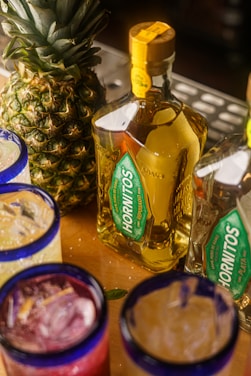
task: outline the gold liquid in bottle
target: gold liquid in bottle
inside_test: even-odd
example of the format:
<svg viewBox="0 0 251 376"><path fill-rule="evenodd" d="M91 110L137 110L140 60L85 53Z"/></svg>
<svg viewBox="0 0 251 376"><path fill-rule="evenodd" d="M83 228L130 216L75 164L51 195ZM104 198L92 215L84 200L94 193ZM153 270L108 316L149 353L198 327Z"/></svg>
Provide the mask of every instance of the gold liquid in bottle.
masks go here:
<svg viewBox="0 0 251 376"><path fill-rule="evenodd" d="M239 311L240 325L244 330L251 332L251 211L251 101L251 75L247 91L247 99L249 110L245 128L245 134L233 135L220 142L201 158L195 167L193 175L194 202L190 244L185 264L185 270L194 274L201 274L231 291Z"/></svg>
<svg viewBox="0 0 251 376"><path fill-rule="evenodd" d="M199 114L173 97L170 91L170 78L172 65L174 58L175 31L168 25L160 22L138 24L130 30L130 49L132 57L132 94L112 104L106 106L96 113L93 123L98 171L98 221L97 227L99 238L120 253L153 272L161 272L175 267L183 256L187 253L191 219L192 203L192 194L191 177L194 166L200 157L206 140L207 128L205 119Z"/></svg>

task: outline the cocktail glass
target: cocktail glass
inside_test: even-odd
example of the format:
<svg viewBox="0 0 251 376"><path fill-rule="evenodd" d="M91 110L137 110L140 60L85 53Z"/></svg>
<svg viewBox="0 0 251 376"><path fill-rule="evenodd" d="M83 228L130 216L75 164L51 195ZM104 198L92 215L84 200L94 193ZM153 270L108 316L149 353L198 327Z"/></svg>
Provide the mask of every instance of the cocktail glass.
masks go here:
<svg viewBox="0 0 251 376"><path fill-rule="evenodd" d="M63 263L50 263L29 268L19 273L6 282L0 291L0 337L3 359L8 376L109 376L108 316L107 305L103 289L95 277L85 270L74 265Z"/></svg>
<svg viewBox="0 0 251 376"><path fill-rule="evenodd" d="M60 230L60 216L58 207L53 198L47 192L36 186L30 184L18 183L0 184L0 286L10 277L17 272L27 267L38 264L48 262L57 262L62 261Z"/></svg>
<svg viewBox="0 0 251 376"><path fill-rule="evenodd" d="M11 182L16 182L31 183L30 174L28 158L28 153L26 145L22 139L18 135L13 132L0 128L0 184Z"/></svg>
<svg viewBox="0 0 251 376"><path fill-rule="evenodd" d="M122 339L124 348L126 375L141 376L153 375L158 376L198 376L229 375L230 360L236 343L239 329L237 312L230 293L222 287L216 285L207 279L198 276L194 276L181 272L171 271L150 278L137 285L127 297L121 311L120 324Z"/></svg>

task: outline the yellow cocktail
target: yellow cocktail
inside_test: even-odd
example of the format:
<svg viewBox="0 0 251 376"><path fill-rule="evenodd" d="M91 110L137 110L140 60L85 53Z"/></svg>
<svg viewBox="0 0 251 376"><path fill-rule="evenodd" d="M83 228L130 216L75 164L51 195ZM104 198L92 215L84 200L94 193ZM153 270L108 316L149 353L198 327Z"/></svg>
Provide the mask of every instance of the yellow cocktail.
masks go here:
<svg viewBox="0 0 251 376"><path fill-rule="evenodd" d="M30 175L28 156L28 152L27 147L23 140L16 134L7 130L0 128L0 184L12 182L29 183L31 182Z"/></svg>
<svg viewBox="0 0 251 376"><path fill-rule="evenodd" d="M61 249L60 226L60 219L59 210L53 198L45 191L35 186L28 184L23 184L12 183L0 185L0 286L15 273L30 266L47 262L62 262Z"/></svg>

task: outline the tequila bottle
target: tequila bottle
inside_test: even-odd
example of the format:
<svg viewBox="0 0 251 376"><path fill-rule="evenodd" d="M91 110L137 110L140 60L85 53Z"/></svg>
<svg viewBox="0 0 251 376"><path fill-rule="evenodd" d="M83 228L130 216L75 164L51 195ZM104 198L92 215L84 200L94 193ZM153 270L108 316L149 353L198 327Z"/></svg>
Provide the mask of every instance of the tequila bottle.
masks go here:
<svg viewBox="0 0 251 376"><path fill-rule="evenodd" d="M251 333L251 256L250 252L251 236L251 117L251 76L250 76L247 89L247 100L249 108L244 134L233 135L221 141L200 159L194 168L193 179L194 202L190 244L185 264L185 271L196 274L201 274L231 291L239 311L240 327Z"/></svg>
<svg viewBox="0 0 251 376"><path fill-rule="evenodd" d="M190 229L192 205L192 192L191 177L194 166L200 157L206 140L207 132L207 124L205 118L175 98L170 91L171 75L175 52L175 30L167 24L160 22L139 23L129 30L129 47L131 55L131 74L132 92L119 100L104 107L95 114L93 121L93 130L98 170L98 207L97 230L100 239L118 252L144 267L154 272L160 272L174 268L187 252Z"/></svg>

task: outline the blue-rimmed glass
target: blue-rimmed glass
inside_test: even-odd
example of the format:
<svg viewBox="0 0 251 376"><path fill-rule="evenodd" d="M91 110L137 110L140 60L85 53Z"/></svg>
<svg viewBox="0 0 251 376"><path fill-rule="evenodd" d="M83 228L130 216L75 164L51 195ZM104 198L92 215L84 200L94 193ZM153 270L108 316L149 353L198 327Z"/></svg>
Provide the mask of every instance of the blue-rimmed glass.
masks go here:
<svg viewBox="0 0 251 376"><path fill-rule="evenodd" d="M5 237L6 228L4 224L5 220L5 215L9 216L8 209L11 213L11 209L20 204L20 200L19 195L29 195L25 199L31 201L33 196L35 197L42 198L41 203L45 204L45 207L52 211L52 218L50 222L48 222L48 227L43 230L43 234L37 238L32 239L28 237L29 244L27 242L23 245L14 243L17 236L16 231L23 231L19 228L16 230L13 224L13 230L7 233L10 238L10 246L7 247L3 246L4 240L0 246L0 286L10 277L15 273L27 267L41 263L62 261L60 229L60 215L58 206L52 196L42 189L31 184L19 183L9 183L7 184L0 184L0 235ZM7 212L4 207L4 203L7 197L11 197L8 201L8 207ZM43 212L39 209L36 215L36 220L39 224L39 215ZM14 215L11 218L11 223L17 220ZM11 245L12 241L14 245Z"/></svg>
<svg viewBox="0 0 251 376"><path fill-rule="evenodd" d="M237 339L239 328L238 316L236 309L229 293L221 287L216 285L212 282L205 278L175 271L171 271L146 279L135 287L128 295L122 308L120 319L120 326L125 355L126 360L125 365L128 369L125 375L144 376L152 375L157 376L207 376L220 375L223 369L225 373L230 361ZM134 331L137 332L137 322L134 311L136 305L142 298L163 288L174 286L177 281L187 284L187 280L192 278L197 280L197 285L196 296L210 298L216 305L219 289L221 292L219 295L221 304L219 310L223 307L230 307L230 313L231 322L225 322L225 325L229 325L230 336L225 345L212 355L202 359L190 361L185 360L180 362L168 360L168 354L164 354L164 348L159 354L160 356L153 355L146 347L146 342L143 346L132 332L132 325ZM152 304L151 311L147 314L156 322L153 324L158 326L158 308ZM161 303L165 310L166 317L172 320L168 311L168 306L165 301L161 300ZM184 319L183 323L174 323L174 325L189 325L189 319L184 314ZM146 326L147 335L150 339L151 328ZM226 293L228 305L224 303L224 297ZM198 318L198 327L201 330L206 330L205 328L201 329ZM182 353L181 346L176 352ZM166 341L171 340L167 335ZM164 329L160 332L164 335ZM215 308L217 313L218 307ZM173 304L177 304L176 300ZM168 293L171 294L171 289Z"/></svg>
<svg viewBox="0 0 251 376"><path fill-rule="evenodd" d="M29 268L17 274L5 283L0 291L0 339L3 352L3 357L8 376L26 376L30 375L43 376L57 376L62 375L73 376L110 376L109 366L108 331L108 315L107 304L103 289L97 279L86 270L75 265L64 263L50 263ZM34 278L39 281L47 275L48 281L52 276L54 287L58 277L61 284L62 282L62 276L70 283L79 295L86 294L86 289L95 306L96 315L94 323L90 331L87 336L71 346L59 351L53 350L47 353L26 351L16 347L5 338L3 334L5 324L8 319L8 315L6 312L6 302L7 298L15 294L20 283L34 286ZM65 305L71 304L70 300L65 300Z"/></svg>
<svg viewBox="0 0 251 376"><path fill-rule="evenodd" d="M30 174L28 158L28 152L27 147L24 141L16 134L8 130L0 128L0 154L1 166L4 166L8 159L5 154L6 154L6 150L4 146L5 141L16 144L19 150L19 154L17 158L12 161L11 164L8 163L6 168L0 169L0 184L10 182L17 182L30 183Z"/></svg>

